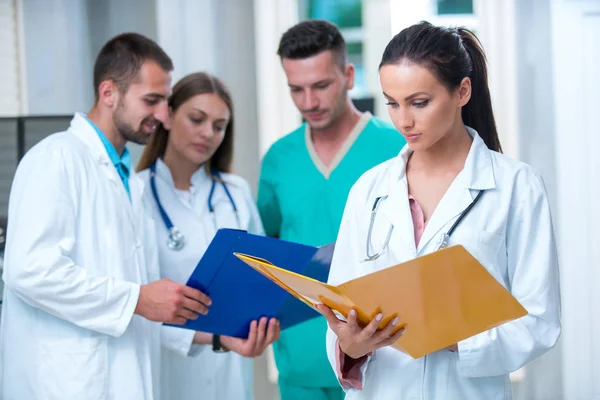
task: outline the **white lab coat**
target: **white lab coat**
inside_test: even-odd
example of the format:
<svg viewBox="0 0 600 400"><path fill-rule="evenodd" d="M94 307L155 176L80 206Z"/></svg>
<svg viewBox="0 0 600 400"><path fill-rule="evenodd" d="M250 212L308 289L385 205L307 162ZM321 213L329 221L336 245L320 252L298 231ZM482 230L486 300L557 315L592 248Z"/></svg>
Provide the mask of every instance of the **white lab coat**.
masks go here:
<svg viewBox="0 0 600 400"><path fill-rule="evenodd" d="M174 251L167 247L167 229L159 211L149 183L149 170L140 173L145 182L144 202L153 214L157 231L161 276L185 284L219 228L230 228L246 230L251 233L264 235L263 227L253 198L248 183L240 177L230 174L221 174L237 207L241 226L238 226L233 208L221 184L216 185L212 201L215 212L217 228L208 209L208 199L212 181L202 167L192 175L192 187L186 192L175 189L171 173L168 167L159 159L157 164L155 181L159 198L163 207L174 225L185 235L186 243L182 250ZM191 345L195 331L180 328L163 326L161 334L163 344L161 378L162 399L195 400L219 400L226 399L253 400L253 360L234 353L214 353L211 345Z"/></svg>
<svg viewBox="0 0 600 400"><path fill-rule="evenodd" d="M503 400L512 398L509 374L553 347L560 336L559 280L556 249L549 205L541 177L525 164L489 150L475 131L468 129L474 138L464 168L447 191L428 223L419 244L415 247L413 224L409 205L405 167L410 151L408 146L395 158L370 170L361 177L350 192L343 218L328 283L338 284L435 251L441 242L443 235L480 190L486 189L481 198L452 234L449 245L461 244L479 260L497 280L509 290L528 311L529 315L458 343L459 353L442 350L416 360L401 352L389 347L377 350L363 367L363 390L349 389L346 399L409 400L415 399L432 400ZM380 205L373 228L371 254L381 249L391 223L395 227L388 247L377 260L366 262L366 242L371 212L375 199L381 196L388 196ZM335 335L330 329L327 334L327 350L330 361L335 368Z"/></svg>
<svg viewBox="0 0 600 400"><path fill-rule="evenodd" d="M158 266L152 220L143 208L141 180L134 174L130 177L131 201L98 135L82 115L76 114L67 131L51 135L29 151L19 165L10 195L8 233L3 276L5 287L0 339L0 397L4 400L111 400L156 399L158 371L153 363L160 356L159 325L133 314L139 295L140 285L158 279Z"/></svg>

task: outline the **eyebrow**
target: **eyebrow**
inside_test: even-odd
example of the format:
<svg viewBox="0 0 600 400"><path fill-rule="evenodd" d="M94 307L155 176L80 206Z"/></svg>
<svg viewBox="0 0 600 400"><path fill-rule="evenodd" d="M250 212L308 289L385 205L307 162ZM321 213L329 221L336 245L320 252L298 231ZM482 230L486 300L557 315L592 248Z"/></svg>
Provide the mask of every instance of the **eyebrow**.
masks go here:
<svg viewBox="0 0 600 400"><path fill-rule="evenodd" d="M416 92L406 97L405 100L406 101L410 100L421 95L428 95L426 96L430 95L425 92Z"/></svg>
<svg viewBox="0 0 600 400"><path fill-rule="evenodd" d="M308 86L314 87L312 86L317 86L327 84L331 84L329 83L333 82L333 79L324 79L311 84ZM304 86L300 85L297 85L290 83L287 85L291 88L301 88Z"/></svg>
<svg viewBox="0 0 600 400"><path fill-rule="evenodd" d="M421 95L425 95L429 96L429 94L425 92L417 92L408 96L403 100L408 101L412 99ZM393 100L393 97L389 96L384 91L383 94L386 98Z"/></svg>
<svg viewBox="0 0 600 400"><path fill-rule="evenodd" d="M311 86L317 86L331 83L334 80L332 79L326 79L319 81L312 84Z"/></svg>
<svg viewBox="0 0 600 400"><path fill-rule="evenodd" d="M204 111L201 109L196 107L192 107L192 111L196 111L199 112L204 116L208 116L208 114ZM215 122L225 122L228 120L225 118L219 118L221 119L216 119Z"/></svg>
<svg viewBox="0 0 600 400"><path fill-rule="evenodd" d="M192 107L193 112L194 111L197 111L203 114L203 115L207 115L207 113L201 109L196 107Z"/></svg>
<svg viewBox="0 0 600 400"><path fill-rule="evenodd" d="M162 94L156 93L148 93L150 94L146 94L143 96L147 98L158 99L165 99L168 97Z"/></svg>

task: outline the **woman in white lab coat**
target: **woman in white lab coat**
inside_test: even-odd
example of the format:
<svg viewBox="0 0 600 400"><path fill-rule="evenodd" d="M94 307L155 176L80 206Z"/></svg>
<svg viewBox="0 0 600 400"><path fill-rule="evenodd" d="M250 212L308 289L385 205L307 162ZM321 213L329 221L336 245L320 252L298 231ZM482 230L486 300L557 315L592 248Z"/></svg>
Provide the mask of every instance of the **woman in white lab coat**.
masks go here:
<svg viewBox="0 0 600 400"><path fill-rule="evenodd" d="M156 223L161 275L181 284L186 282L219 228L241 229L256 234L265 234L248 184L243 178L229 173L232 159L234 126L232 99L229 92L219 79L204 73L195 73L182 78L174 87L169 102L170 113L168 122L161 127L143 153L138 167L145 182L144 203L152 212ZM194 400L229 399L249 400L253 398L253 357L260 355L269 344L279 337L279 324L276 319L252 322L250 337L245 340L199 332L173 327L162 327L163 343L161 377L162 399ZM174 225L185 240L169 237L169 224Z"/></svg>
<svg viewBox="0 0 600 400"><path fill-rule="evenodd" d="M327 349L330 361L350 399L394 400L399 399L455 400L508 399L512 398L509 374L553 347L560 334L559 280L556 249L549 204L541 177L528 165L502 155L491 106L484 54L475 36L467 30L435 27L426 22L405 29L393 38L385 50L380 67L380 80L391 118L408 143L397 157L366 172L349 193L328 283L338 284L438 250L446 237L448 246L462 244L527 310L529 314L416 360L389 346L403 334L410 335L410 327L391 335L401 318L379 330L377 317L367 326L359 327L353 314L346 322L338 320L328 307L319 307L328 320ZM462 214L462 219L448 238L447 233Z"/></svg>

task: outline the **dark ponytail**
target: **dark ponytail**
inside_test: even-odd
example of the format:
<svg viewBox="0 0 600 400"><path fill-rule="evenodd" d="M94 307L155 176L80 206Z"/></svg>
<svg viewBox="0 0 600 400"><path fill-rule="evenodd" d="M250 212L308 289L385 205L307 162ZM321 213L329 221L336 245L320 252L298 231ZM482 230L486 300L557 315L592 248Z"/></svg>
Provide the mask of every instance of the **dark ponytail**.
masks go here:
<svg viewBox="0 0 600 400"><path fill-rule="evenodd" d="M379 68L385 65L396 64L405 60L428 68L433 75L450 90L455 90L466 76L471 79L471 97L469 101L462 109L462 116L464 124L476 130L487 146L491 150L502 152L494 118L488 84L486 61L484 52L476 36L469 30L462 28L451 28L437 27L427 22L422 22L403 30L392 39L385 49Z"/></svg>
<svg viewBox="0 0 600 400"><path fill-rule="evenodd" d="M462 28L457 29L463 45L470 57L472 68L469 77L471 80L471 100L462 108L462 117L465 124L477 130L489 149L502 152L494 117L488 83L486 60L485 54L477 37L469 30Z"/></svg>

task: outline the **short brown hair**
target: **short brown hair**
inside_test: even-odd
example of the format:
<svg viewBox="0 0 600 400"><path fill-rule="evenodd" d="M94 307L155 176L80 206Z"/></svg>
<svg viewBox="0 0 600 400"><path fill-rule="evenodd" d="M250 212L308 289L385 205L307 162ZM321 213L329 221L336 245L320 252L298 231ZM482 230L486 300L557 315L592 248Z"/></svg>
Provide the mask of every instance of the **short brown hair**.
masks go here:
<svg viewBox="0 0 600 400"><path fill-rule="evenodd" d="M98 100L99 96L99 87L102 82L106 80L112 80L120 91L126 93L130 85L136 78L144 62L149 61L155 62L165 71L173 71L173 65L172 60L156 42L142 35L135 33L123 33L109 40L101 49L95 61L93 75L95 99Z"/></svg>
<svg viewBox="0 0 600 400"><path fill-rule="evenodd" d="M303 59L311 57L328 50L332 51L336 61L343 68L347 62L347 51L345 41L336 25L324 20L307 20L299 23L289 29L282 35L277 52L281 59Z"/></svg>

